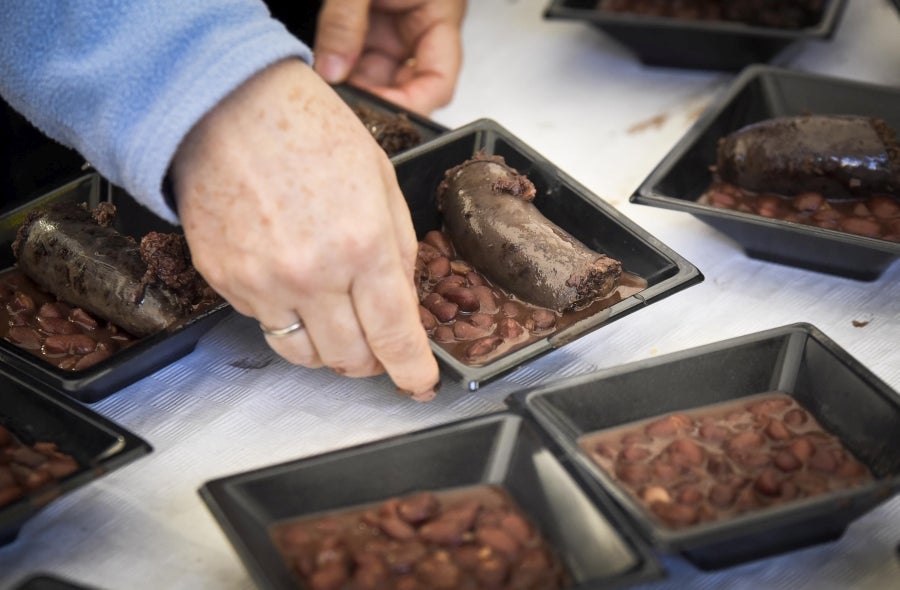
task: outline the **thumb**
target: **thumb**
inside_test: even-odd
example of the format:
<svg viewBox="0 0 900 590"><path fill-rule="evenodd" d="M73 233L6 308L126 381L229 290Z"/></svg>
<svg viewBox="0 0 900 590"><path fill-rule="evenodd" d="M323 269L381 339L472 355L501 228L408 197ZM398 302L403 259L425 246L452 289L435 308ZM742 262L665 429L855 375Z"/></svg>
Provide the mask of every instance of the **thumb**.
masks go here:
<svg viewBox="0 0 900 590"><path fill-rule="evenodd" d="M314 69L328 82L333 84L344 81L361 52L367 32L370 0L325 0L318 17L314 51L315 58Z"/></svg>

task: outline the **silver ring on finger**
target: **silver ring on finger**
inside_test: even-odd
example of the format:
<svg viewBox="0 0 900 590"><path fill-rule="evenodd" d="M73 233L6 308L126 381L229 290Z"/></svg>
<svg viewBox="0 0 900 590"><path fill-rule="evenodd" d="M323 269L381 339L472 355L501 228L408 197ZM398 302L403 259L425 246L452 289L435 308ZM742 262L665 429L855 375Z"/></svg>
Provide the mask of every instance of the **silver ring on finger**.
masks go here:
<svg viewBox="0 0 900 590"><path fill-rule="evenodd" d="M261 331L267 336L275 338L280 338L288 336L300 330L304 329L305 325L302 319L298 318L297 321L286 327L282 328L270 328L266 326L261 322L259 324Z"/></svg>

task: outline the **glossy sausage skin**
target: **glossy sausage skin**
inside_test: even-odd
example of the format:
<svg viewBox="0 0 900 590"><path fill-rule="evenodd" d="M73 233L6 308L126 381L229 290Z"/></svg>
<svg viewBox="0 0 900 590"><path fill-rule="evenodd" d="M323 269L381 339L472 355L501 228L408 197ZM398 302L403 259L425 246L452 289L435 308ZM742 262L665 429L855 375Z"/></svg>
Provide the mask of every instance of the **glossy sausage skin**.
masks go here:
<svg viewBox="0 0 900 590"><path fill-rule="evenodd" d="M506 164L502 157L479 155L447 171L438 191L438 208L442 213L446 230L460 255L471 263L490 280L527 302L561 312L584 305L596 298L606 295L616 287L622 271L620 262L593 251L542 215L531 202L536 190L528 179Z"/></svg>
<svg viewBox="0 0 900 590"><path fill-rule="evenodd" d="M118 232L111 227L98 224L86 208L70 203L60 203L32 213L20 229L13 247L19 268L41 287L58 298L115 324L135 336L142 337L161 331L182 317L186 311L175 295L155 284L147 284L145 277L147 266L141 258L138 245L133 239Z"/></svg>
<svg viewBox="0 0 900 590"><path fill-rule="evenodd" d="M893 131L882 119L844 115L810 115L769 119L745 127L719 140L716 173L719 179L751 191L768 192L791 196L807 192L818 192L828 199L844 199L859 198L876 193L900 193L900 150Z"/></svg>

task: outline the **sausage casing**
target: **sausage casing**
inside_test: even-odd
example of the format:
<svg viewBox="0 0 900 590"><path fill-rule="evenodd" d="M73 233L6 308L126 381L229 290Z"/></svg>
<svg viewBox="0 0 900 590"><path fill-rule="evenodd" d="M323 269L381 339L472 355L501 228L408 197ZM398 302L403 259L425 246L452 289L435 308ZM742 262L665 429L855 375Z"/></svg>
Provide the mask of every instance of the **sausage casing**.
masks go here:
<svg viewBox="0 0 900 590"><path fill-rule="evenodd" d="M459 254L495 283L527 302L561 312L582 306L609 293L616 287L622 271L620 262L592 250L545 217L531 201L535 195L534 185L525 177L506 164L502 157L479 155L447 171L438 189L437 204L443 216L445 228Z"/></svg>
<svg viewBox="0 0 900 590"><path fill-rule="evenodd" d="M148 283L145 277L147 266L141 258L138 244L131 237L121 234L112 227L98 224L86 208L72 203L59 203L32 213L19 230L13 249L19 268L42 288L58 298L115 324L138 338L162 331L184 316L186 310L173 293L159 285Z"/></svg>
<svg viewBox="0 0 900 590"><path fill-rule="evenodd" d="M900 193L900 150L893 131L882 119L847 115L809 115L773 118L746 126L720 140L717 151L716 175L721 180L751 191L768 192L791 196L807 192L818 192L828 199L849 199L879 193Z"/></svg>

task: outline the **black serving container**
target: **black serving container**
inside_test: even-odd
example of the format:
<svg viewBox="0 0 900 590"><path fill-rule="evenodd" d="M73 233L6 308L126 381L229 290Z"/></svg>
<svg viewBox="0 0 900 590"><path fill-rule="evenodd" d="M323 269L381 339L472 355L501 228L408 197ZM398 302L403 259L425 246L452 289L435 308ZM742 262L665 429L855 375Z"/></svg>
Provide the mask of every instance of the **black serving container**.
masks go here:
<svg viewBox="0 0 900 590"><path fill-rule="evenodd" d="M459 378L467 389L476 390L480 384L540 355L560 347L592 331L703 280L703 276L698 269L604 201L589 191L494 121L482 119L448 132L429 142L392 158L401 188L410 207L415 227L420 240L427 231L441 228L442 221L435 204L436 190L446 171L481 151L503 156L508 164L529 177L538 191L533 203L543 215L591 248L621 261L624 269L645 279L648 284L646 289L617 303L609 308L527 346L479 367L467 366L434 342L431 347L445 368Z"/></svg>
<svg viewBox="0 0 900 590"><path fill-rule="evenodd" d="M27 377L69 395L82 402L93 403L150 374L192 351L201 336L232 311L231 307L223 302L191 318L182 324L143 339L93 366L81 371L69 371L63 370L5 340L0 338L0 358L6 371ZM180 230L162 220L140 205L124 191L112 185L96 173L89 173L24 204L0 217L0 270L6 270L16 265L11 246L17 229L32 209L55 202L68 201L88 204L91 208L101 201L111 201L117 208L115 227L121 232L139 239L149 231L172 232Z"/></svg>
<svg viewBox="0 0 900 590"><path fill-rule="evenodd" d="M56 443L58 450L72 456L78 463L77 471L60 480L56 484L21 498L0 508L0 546L14 541L23 525L53 500L89 483L151 452L150 445L129 431L108 420L65 395L33 382L10 375L0 374L0 423L26 444L42 441Z"/></svg>
<svg viewBox="0 0 900 590"><path fill-rule="evenodd" d="M820 331L809 324L793 324L557 382L513 394L508 401L512 407L535 419L556 443L562 447L588 481L612 495L648 541L662 551L680 553L702 569L716 569L838 538L851 522L900 490L900 396ZM646 418L690 409L775 390L787 393L812 414L824 428L840 438L844 445L870 469L876 478L872 483L685 529L671 529L660 524L641 505L580 450L576 441L580 436Z"/></svg>
<svg viewBox="0 0 900 590"><path fill-rule="evenodd" d="M690 20L611 12L597 9L598 0L553 0L544 11L545 18L583 21L596 27L633 52L642 63L653 66L736 71L750 64L771 61L779 57L798 42L810 40L824 41L832 38L844 9L845 0L826 0L821 19L815 25L800 29L790 29L749 25L735 22Z"/></svg>
<svg viewBox="0 0 900 590"><path fill-rule="evenodd" d="M643 543L620 520L620 516L608 499L589 496L554 448L532 422L509 412L499 412L332 452L209 481L199 489L200 494L260 589L286 589L298 586L270 537L270 527L282 521L350 508L416 492L479 485L502 486L558 552L578 589L614 587L660 577L659 565Z"/></svg>
<svg viewBox="0 0 900 590"><path fill-rule="evenodd" d="M717 208L696 202L713 181L709 167L716 162L716 147L718 139L749 124L774 117L808 114L852 114L882 118L895 129L900 129L900 89L755 64L744 70L727 90L720 94L691 128L642 183L631 197L632 202L690 213L735 240L750 257L861 280L876 280L900 254L900 243L780 220L734 210Z"/></svg>
<svg viewBox="0 0 900 590"><path fill-rule="evenodd" d="M394 103L390 102L359 87L344 83L333 86L335 90L342 99L352 108L362 107L371 109L377 112L393 115L401 115L406 117L421 136L422 144L446 132L448 128L432 120L405 109Z"/></svg>

